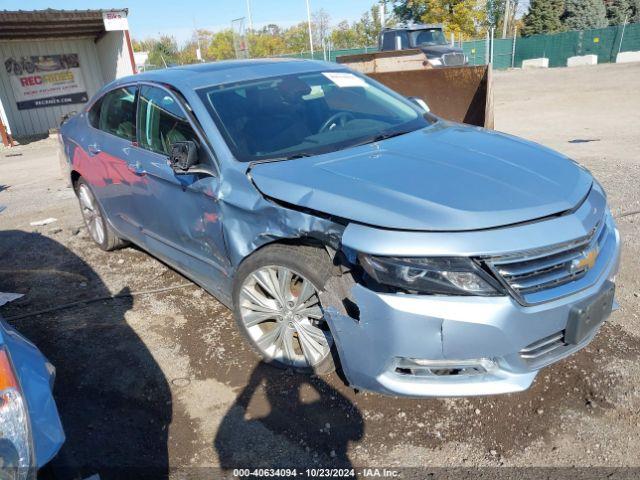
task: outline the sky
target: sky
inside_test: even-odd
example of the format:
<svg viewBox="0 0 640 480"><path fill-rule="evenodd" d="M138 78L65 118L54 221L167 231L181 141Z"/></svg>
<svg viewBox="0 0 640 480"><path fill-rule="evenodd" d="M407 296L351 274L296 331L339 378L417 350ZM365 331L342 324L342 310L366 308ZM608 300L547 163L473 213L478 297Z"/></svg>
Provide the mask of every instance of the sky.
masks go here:
<svg viewBox="0 0 640 480"><path fill-rule="evenodd" d="M129 27L133 38L139 39L166 34L173 35L180 44L191 38L194 27L215 30L230 28L231 20L247 15L247 7L246 0L175 0L168 2L157 0L33 0L1 0L0 8L10 10L34 10L50 8L61 9L90 9L129 8ZM306 20L306 7L305 0L250 0L253 22L255 28L271 23L286 27ZM333 24L345 19L351 21L357 19L376 2L372 0L309 0L312 12L324 8L330 15Z"/></svg>

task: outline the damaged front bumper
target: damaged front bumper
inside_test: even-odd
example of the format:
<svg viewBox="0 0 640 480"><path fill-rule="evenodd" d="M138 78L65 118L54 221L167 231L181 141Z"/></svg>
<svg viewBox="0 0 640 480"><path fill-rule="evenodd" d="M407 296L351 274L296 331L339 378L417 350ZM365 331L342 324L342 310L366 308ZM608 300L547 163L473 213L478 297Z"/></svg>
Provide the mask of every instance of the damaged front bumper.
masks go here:
<svg viewBox="0 0 640 480"><path fill-rule="evenodd" d="M563 343L563 335L573 306L594 299L612 284L606 280L585 291L541 306L523 307L509 297L443 297L376 293L356 283L352 292L360 311L359 319L355 319L332 308L327 309L326 315L336 342L345 376L353 387L387 394L412 397L488 395L522 391L532 384L540 368L555 362L586 346L595 336L602 322L593 327L583 341L574 345ZM415 360L428 362L449 361L449 369L441 368L432 373L418 364L411 368ZM481 368L464 368L465 361L479 364Z"/></svg>
<svg viewBox="0 0 640 480"><path fill-rule="evenodd" d="M346 378L353 387L394 395L416 397L486 395L522 391L531 385L540 369L584 348L596 335L612 309L615 279L620 259L620 237L613 220L609 219L608 237L599 256L587 285L579 291L533 305L519 303L513 296L447 296L375 292L358 283L340 288L341 295L357 306L348 312L334 299L326 297L325 315L332 331ZM439 234L380 231L364 227L348 228L343 239L349 247L370 248L370 253L392 255L388 248L400 249L402 255L434 255L444 245L471 256L512 243L513 250L521 250L527 245L561 242L583 235L593 229L593 205L587 204L573 216L563 217L547 222L546 228L533 224L489 233L451 234L441 238ZM576 325L580 328L580 335L575 335Z"/></svg>

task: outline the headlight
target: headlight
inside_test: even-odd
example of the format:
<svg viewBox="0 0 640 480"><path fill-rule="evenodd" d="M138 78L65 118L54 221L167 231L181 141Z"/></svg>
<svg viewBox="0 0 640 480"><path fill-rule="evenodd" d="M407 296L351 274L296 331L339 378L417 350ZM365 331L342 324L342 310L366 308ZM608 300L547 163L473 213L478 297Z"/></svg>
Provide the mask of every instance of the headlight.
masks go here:
<svg viewBox="0 0 640 480"><path fill-rule="evenodd" d="M429 58L428 61L432 66L442 66L443 64L442 59L440 58Z"/></svg>
<svg viewBox="0 0 640 480"><path fill-rule="evenodd" d="M35 477L32 468L32 447L27 408L17 380L12 367L7 351L0 347L0 479L23 480Z"/></svg>
<svg viewBox="0 0 640 480"><path fill-rule="evenodd" d="M381 284L399 288L413 292L444 295L469 295L492 296L503 294L496 282L469 258L456 257L405 258L374 256L359 254L359 262L369 276Z"/></svg>

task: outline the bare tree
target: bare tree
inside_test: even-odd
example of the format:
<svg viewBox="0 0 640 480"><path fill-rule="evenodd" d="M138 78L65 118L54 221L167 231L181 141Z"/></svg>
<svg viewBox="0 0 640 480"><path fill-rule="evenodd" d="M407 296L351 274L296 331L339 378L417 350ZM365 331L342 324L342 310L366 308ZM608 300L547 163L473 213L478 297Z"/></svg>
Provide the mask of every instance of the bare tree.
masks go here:
<svg viewBox="0 0 640 480"><path fill-rule="evenodd" d="M324 42L330 38L331 32L331 19L329 13L324 9L316 10L312 15L312 31L314 44L321 48Z"/></svg>

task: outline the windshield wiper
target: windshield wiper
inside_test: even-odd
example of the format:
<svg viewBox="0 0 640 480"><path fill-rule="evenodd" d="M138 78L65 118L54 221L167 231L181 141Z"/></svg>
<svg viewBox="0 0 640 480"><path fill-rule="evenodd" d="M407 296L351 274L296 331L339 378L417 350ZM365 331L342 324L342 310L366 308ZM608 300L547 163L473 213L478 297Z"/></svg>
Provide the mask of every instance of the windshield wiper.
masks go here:
<svg viewBox="0 0 640 480"><path fill-rule="evenodd" d="M380 133L374 136L369 137L358 143L344 147L347 148L364 145L377 142L402 135L412 132L416 130L410 129L384 133ZM261 162L270 162L291 160L319 155L327 152L319 152L315 153L305 152L299 152L277 157L270 157L257 160Z"/></svg>
<svg viewBox="0 0 640 480"><path fill-rule="evenodd" d="M394 132L381 133L371 137L369 137L365 140L354 145L355 146L359 146L377 142L409 133L413 132L415 130L402 130Z"/></svg>
<svg viewBox="0 0 640 480"><path fill-rule="evenodd" d="M268 161L277 161L290 160L308 157L314 156L315 154L307 152L300 152L298 153L297 153L285 156L268 158L263 159L261 160Z"/></svg>

